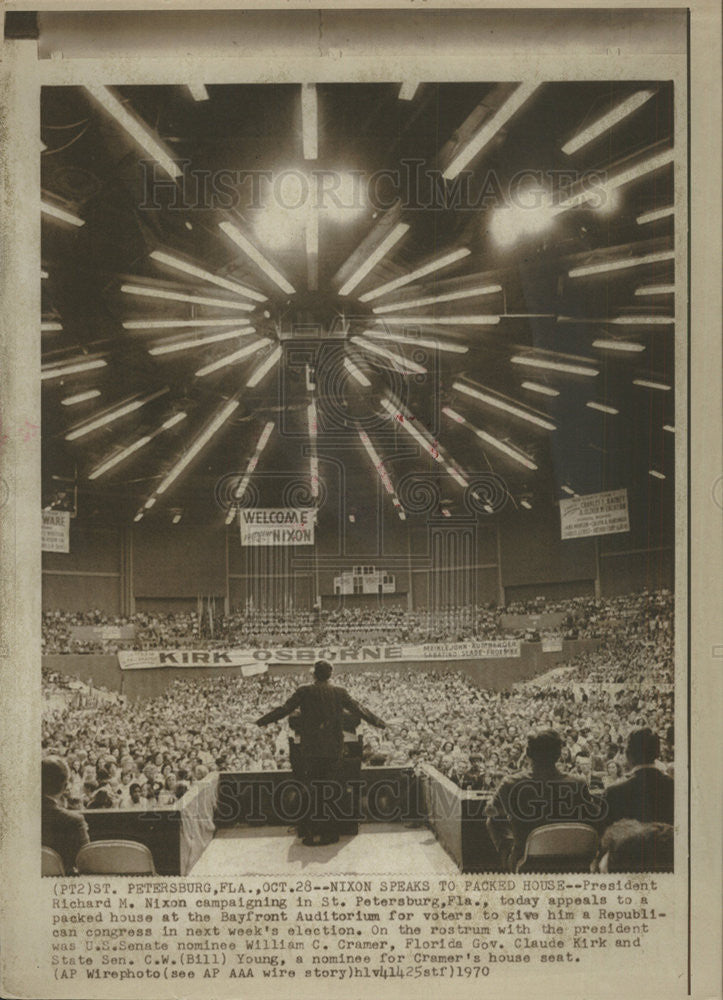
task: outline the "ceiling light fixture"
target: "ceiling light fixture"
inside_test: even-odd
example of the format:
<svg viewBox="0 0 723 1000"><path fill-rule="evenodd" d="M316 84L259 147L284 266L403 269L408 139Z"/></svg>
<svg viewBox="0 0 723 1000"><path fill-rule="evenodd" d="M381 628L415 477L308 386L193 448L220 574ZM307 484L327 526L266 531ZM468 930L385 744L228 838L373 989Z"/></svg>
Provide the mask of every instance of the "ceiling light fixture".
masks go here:
<svg viewBox="0 0 723 1000"><path fill-rule="evenodd" d="M524 381L520 384L522 388L545 396L556 397L560 395L559 390L547 386L532 382Z"/></svg>
<svg viewBox="0 0 723 1000"><path fill-rule="evenodd" d="M574 268L568 271L568 276L572 278L597 274L639 266L673 260L675 256L675 251L664 251L621 259L615 259L595 264L586 265Z"/></svg>
<svg viewBox="0 0 723 1000"><path fill-rule="evenodd" d="M552 431L556 430L556 425L550 421L538 416L488 393L457 381L453 383L453 389L479 400L493 407L508 413L544 429Z"/></svg>
<svg viewBox="0 0 723 1000"><path fill-rule="evenodd" d="M286 294L293 294L296 290L284 277L244 235L230 222L224 221L218 224L220 228L256 265L268 277Z"/></svg>
<svg viewBox="0 0 723 1000"><path fill-rule="evenodd" d="M181 328L202 328L225 327L237 325L239 321L238 317L211 318L185 320L179 319L171 319L155 320L149 319L124 321L122 325L125 330L149 330Z"/></svg>
<svg viewBox="0 0 723 1000"><path fill-rule="evenodd" d="M397 223L391 231L371 253L367 259L357 268L341 287L338 294L342 296L347 296L358 286L363 279L389 252L409 230L409 225L404 223Z"/></svg>
<svg viewBox="0 0 723 1000"><path fill-rule="evenodd" d="M168 254L163 251L152 251L150 257L155 261L232 292L238 295L260 302L267 302L267 296L236 282L215 275L197 266Z"/></svg>
<svg viewBox="0 0 723 1000"><path fill-rule="evenodd" d="M364 335L372 338L388 340L413 347L420 347L439 350L443 352L463 354L468 352L469 348L467 346L440 340L413 336L401 332L395 333L386 331L366 330Z"/></svg>
<svg viewBox="0 0 723 1000"><path fill-rule="evenodd" d="M169 391L167 387L146 396L128 400L120 405L105 412L68 432L65 436L65 440L70 441L76 440L137 410L165 394Z"/></svg>
<svg viewBox="0 0 723 1000"><path fill-rule="evenodd" d="M449 407L443 407L442 412L447 416L471 430L479 439L493 447L525 467L533 471L537 469L537 465L520 452L486 432L475 426L458 413Z"/></svg>
<svg viewBox="0 0 723 1000"><path fill-rule="evenodd" d="M585 404L589 408L606 414L615 415L619 415L619 410L611 406L593 401L589 401Z"/></svg>
<svg viewBox="0 0 723 1000"><path fill-rule="evenodd" d="M207 306L244 311L253 311L256 307L249 303L192 295L156 288L127 284L123 284L119 290L123 293L165 300L183 302L199 306Z"/></svg>
<svg viewBox="0 0 723 1000"><path fill-rule="evenodd" d="M239 405L239 400L234 399L225 404L204 430L200 433L180 460L176 463L155 492L160 495L164 494L171 485L219 430Z"/></svg>
<svg viewBox="0 0 723 1000"><path fill-rule="evenodd" d="M453 180L489 143L500 130L523 105L527 102L537 89L538 85L534 83L520 83L515 90L489 118L485 120L479 129L453 158L449 165L443 171L444 180Z"/></svg>
<svg viewBox="0 0 723 1000"><path fill-rule="evenodd" d="M86 89L140 147L157 162L160 167L174 180L182 175L182 171L151 132L147 125L131 114L121 101L105 86L95 85L86 85Z"/></svg>
<svg viewBox="0 0 723 1000"><path fill-rule="evenodd" d="M244 327L216 334L177 341L169 343L162 342L150 348L148 353L153 356L159 356L186 350L204 347L209 344L247 336L255 332L254 327Z"/></svg>
<svg viewBox="0 0 723 1000"><path fill-rule="evenodd" d="M519 365L571 374L575 374L593 377L599 375L599 370L568 363L551 361L541 358L515 355L511 357L511 363Z"/></svg>
<svg viewBox="0 0 723 1000"><path fill-rule="evenodd" d="M372 308L375 314L383 314L433 304L441 303L491 294L502 291L502 286L497 284L478 286L473 288L432 296L427 296L388 304Z"/></svg>
<svg viewBox="0 0 723 1000"><path fill-rule="evenodd" d="M635 290L635 296L651 296L675 293L675 284L659 284L657 285L653 285L641 286Z"/></svg>
<svg viewBox="0 0 723 1000"><path fill-rule="evenodd" d="M675 207L672 205L663 208L642 213L636 219L637 224L642 225L657 221L673 215L675 211Z"/></svg>
<svg viewBox="0 0 723 1000"><path fill-rule="evenodd" d="M263 338L259 340L202 367L195 372L195 377L204 377L229 366L236 364L244 359L260 350L272 341L268 338Z"/></svg>
<svg viewBox="0 0 723 1000"><path fill-rule="evenodd" d="M85 225L85 221L76 215L52 203L41 200L41 212L44 214L60 221L66 222L76 227L81 227Z"/></svg>
<svg viewBox="0 0 723 1000"><path fill-rule="evenodd" d="M351 359L345 356L343 364L345 368L359 384L366 388L371 387L371 381Z"/></svg>
<svg viewBox="0 0 723 1000"><path fill-rule="evenodd" d="M389 494L400 519L405 520L406 516L401 503L396 494L394 487L381 459L373 445L369 437L364 430L358 427L358 433L361 441L387 493Z"/></svg>
<svg viewBox="0 0 723 1000"><path fill-rule="evenodd" d="M672 388L668 384L642 379L634 379L633 384L637 386L663 391L668 391Z"/></svg>
<svg viewBox="0 0 723 1000"><path fill-rule="evenodd" d="M570 155L576 152L613 127L638 109L654 95L655 91L651 90L643 90L635 93L623 101L610 111L581 131L561 147L563 153Z"/></svg>
<svg viewBox="0 0 723 1000"><path fill-rule="evenodd" d="M408 102L413 100L420 85L419 81L413 80L409 80L401 83L398 95L399 100Z"/></svg>
<svg viewBox="0 0 723 1000"><path fill-rule="evenodd" d="M302 144L303 148L303 155L305 160L316 160L318 156L318 96L316 84L303 83L301 87Z"/></svg>
<svg viewBox="0 0 723 1000"><path fill-rule="evenodd" d="M275 425L274 421L269 421L265 425L257 442L255 449L248 462L243 476L234 488L233 494L236 500L241 501L251 479L252 475L256 468L260 456L267 444ZM225 524L230 524L235 516L236 508L232 507L228 512Z"/></svg>
<svg viewBox="0 0 723 1000"><path fill-rule="evenodd" d="M413 326L458 326L465 325L469 326L496 325L500 322L500 315L489 315L480 314L476 315L452 315L439 317L419 315L405 316L401 317L395 316L387 316L376 319L376 322L392 326L408 325Z"/></svg>
<svg viewBox="0 0 723 1000"><path fill-rule="evenodd" d="M597 339L592 342L593 347L603 350L634 352L638 353L645 351L645 346L638 343L606 339Z"/></svg>
<svg viewBox="0 0 723 1000"><path fill-rule="evenodd" d="M372 343L360 336L352 336L351 342L358 345L365 350L384 358L392 362L396 370L403 374L426 374L427 369L415 362L409 361L401 355L386 348L382 348L377 343Z"/></svg>
<svg viewBox="0 0 723 1000"><path fill-rule="evenodd" d="M101 394L99 389L92 389L65 398L61 400L61 404L67 406L75 405L97 397Z"/></svg>
<svg viewBox="0 0 723 1000"><path fill-rule="evenodd" d="M365 302L381 296L397 288L402 287L428 275L444 268L468 256L472 252L467 248L462 248L450 252L396 279L386 283L360 296L360 301Z"/></svg>
<svg viewBox="0 0 723 1000"><path fill-rule="evenodd" d="M102 359L92 359L65 364L55 365L41 368L41 380L47 380L83 372L100 368L107 366L107 362Z"/></svg>
<svg viewBox="0 0 723 1000"><path fill-rule="evenodd" d="M209 95L205 85L201 83L189 83L187 85L190 93L194 101L199 102L204 102L209 100Z"/></svg>
<svg viewBox="0 0 723 1000"><path fill-rule="evenodd" d="M261 363L251 374L246 383L246 388L253 388L259 384L266 375L280 360L282 353L282 349L279 344Z"/></svg>

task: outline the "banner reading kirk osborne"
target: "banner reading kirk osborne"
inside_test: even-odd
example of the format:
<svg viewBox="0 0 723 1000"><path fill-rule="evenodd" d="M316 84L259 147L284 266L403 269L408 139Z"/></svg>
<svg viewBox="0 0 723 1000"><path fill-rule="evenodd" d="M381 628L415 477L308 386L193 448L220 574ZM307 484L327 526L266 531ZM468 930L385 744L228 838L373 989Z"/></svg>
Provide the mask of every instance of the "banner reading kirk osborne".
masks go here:
<svg viewBox="0 0 723 1000"><path fill-rule="evenodd" d="M266 546L313 545L316 510L309 508L251 508L240 510L239 515L241 546Z"/></svg>
<svg viewBox="0 0 723 1000"><path fill-rule="evenodd" d="M439 643L423 645L365 645L357 649L341 647L295 648L241 648L222 650L167 650L121 651L117 653L121 669L151 669L161 667L193 667L234 666L245 667L263 664L310 664L321 658L334 662L347 664L394 661L518 658L522 654L519 640L491 640L487 641L455 643Z"/></svg>

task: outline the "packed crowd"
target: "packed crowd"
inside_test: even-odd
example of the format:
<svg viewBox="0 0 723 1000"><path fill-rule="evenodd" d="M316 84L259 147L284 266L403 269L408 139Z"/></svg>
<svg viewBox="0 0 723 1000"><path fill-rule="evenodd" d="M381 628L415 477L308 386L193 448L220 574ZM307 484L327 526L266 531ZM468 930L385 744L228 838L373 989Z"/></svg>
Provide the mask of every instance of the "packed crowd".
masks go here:
<svg viewBox="0 0 723 1000"><path fill-rule="evenodd" d="M244 609L226 615L192 611L168 613L140 613L126 617L110 615L98 610L83 612L44 611L42 640L44 653L114 653L117 649L328 646L337 644L355 648L365 643L403 643L415 644L508 638L536 641L551 636L562 638L601 638L637 629L643 616L653 630L666 627L664 622L672 620L672 596L668 590L604 599L581 597L552 603L542 598L506 606L464 607L436 612L385 607L369 609L345 608L315 612L294 609L278 612ZM76 626L97 626L99 634L94 638L78 638L73 631ZM132 625L134 636L125 640L99 633L104 629L109 633ZM535 617L556 615L561 619L555 627L535 622ZM512 627L505 623L509 616L528 616L529 620L520 627Z"/></svg>
<svg viewBox="0 0 723 1000"><path fill-rule="evenodd" d="M480 689L462 673L411 669L399 672L336 672L334 681L389 724L382 732L363 725L364 759L367 764L397 766L429 762L463 788L489 791L523 762L530 727L554 727L566 741L561 765L585 776L591 788L604 788L623 774L625 739L631 729L647 725L661 736L661 765L671 772L674 758L672 604L669 594L626 599L638 613L626 615L624 624L611 628L597 650L583 654L546 675L499 692ZM299 684L299 677L266 675L246 678L218 677L201 683L176 681L158 698L128 706L119 701L48 706L43 722L43 752L66 758L71 771L69 806L92 808L107 807L142 808L171 804L212 770L265 771L288 768L288 725L284 721L259 730L254 721L270 708L285 701Z"/></svg>

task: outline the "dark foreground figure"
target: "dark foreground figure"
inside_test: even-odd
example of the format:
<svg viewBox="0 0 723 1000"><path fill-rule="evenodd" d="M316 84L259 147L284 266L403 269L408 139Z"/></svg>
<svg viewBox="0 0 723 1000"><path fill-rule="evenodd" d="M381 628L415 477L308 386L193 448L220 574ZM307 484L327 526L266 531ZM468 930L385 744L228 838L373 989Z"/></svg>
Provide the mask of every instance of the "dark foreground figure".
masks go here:
<svg viewBox="0 0 723 1000"><path fill-rule="evenodd" d="M304 781L309 794L311 809L304 840L307 846L335 843L339 839L337 811L335 807L342 797L341 766L343 751L343 728L345 715L357 716L377 728L385 728L385 722L355 701L345 689L333 685L330 680L333 669L329 661L321 660L314 665L314 683L300 686L284 704L269 712L257 720L257 725L262 726L281 719L298 710L299 714L298 731L301 741Z"/></svg>

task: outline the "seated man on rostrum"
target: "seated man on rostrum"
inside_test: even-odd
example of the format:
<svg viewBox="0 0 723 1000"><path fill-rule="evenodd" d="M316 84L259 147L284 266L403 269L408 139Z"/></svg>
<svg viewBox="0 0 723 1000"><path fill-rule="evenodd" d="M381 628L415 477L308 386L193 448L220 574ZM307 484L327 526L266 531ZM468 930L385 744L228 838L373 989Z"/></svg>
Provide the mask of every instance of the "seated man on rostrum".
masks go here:
<svg viewBox="0 0 723 1000"><path fill-rule="evenodd" d="M595 827L599 823L601 804L591 793L587 783L582 777L560 771L557 766L563 747L562 739L556 730L546 729L528 737L526 755L531 765L529 770L518 773L503 780L488 807L487 829L500 859L502 870L515 871L517 863L523 856L528 835L539 826L556 823L586 823Z"/></svg>

